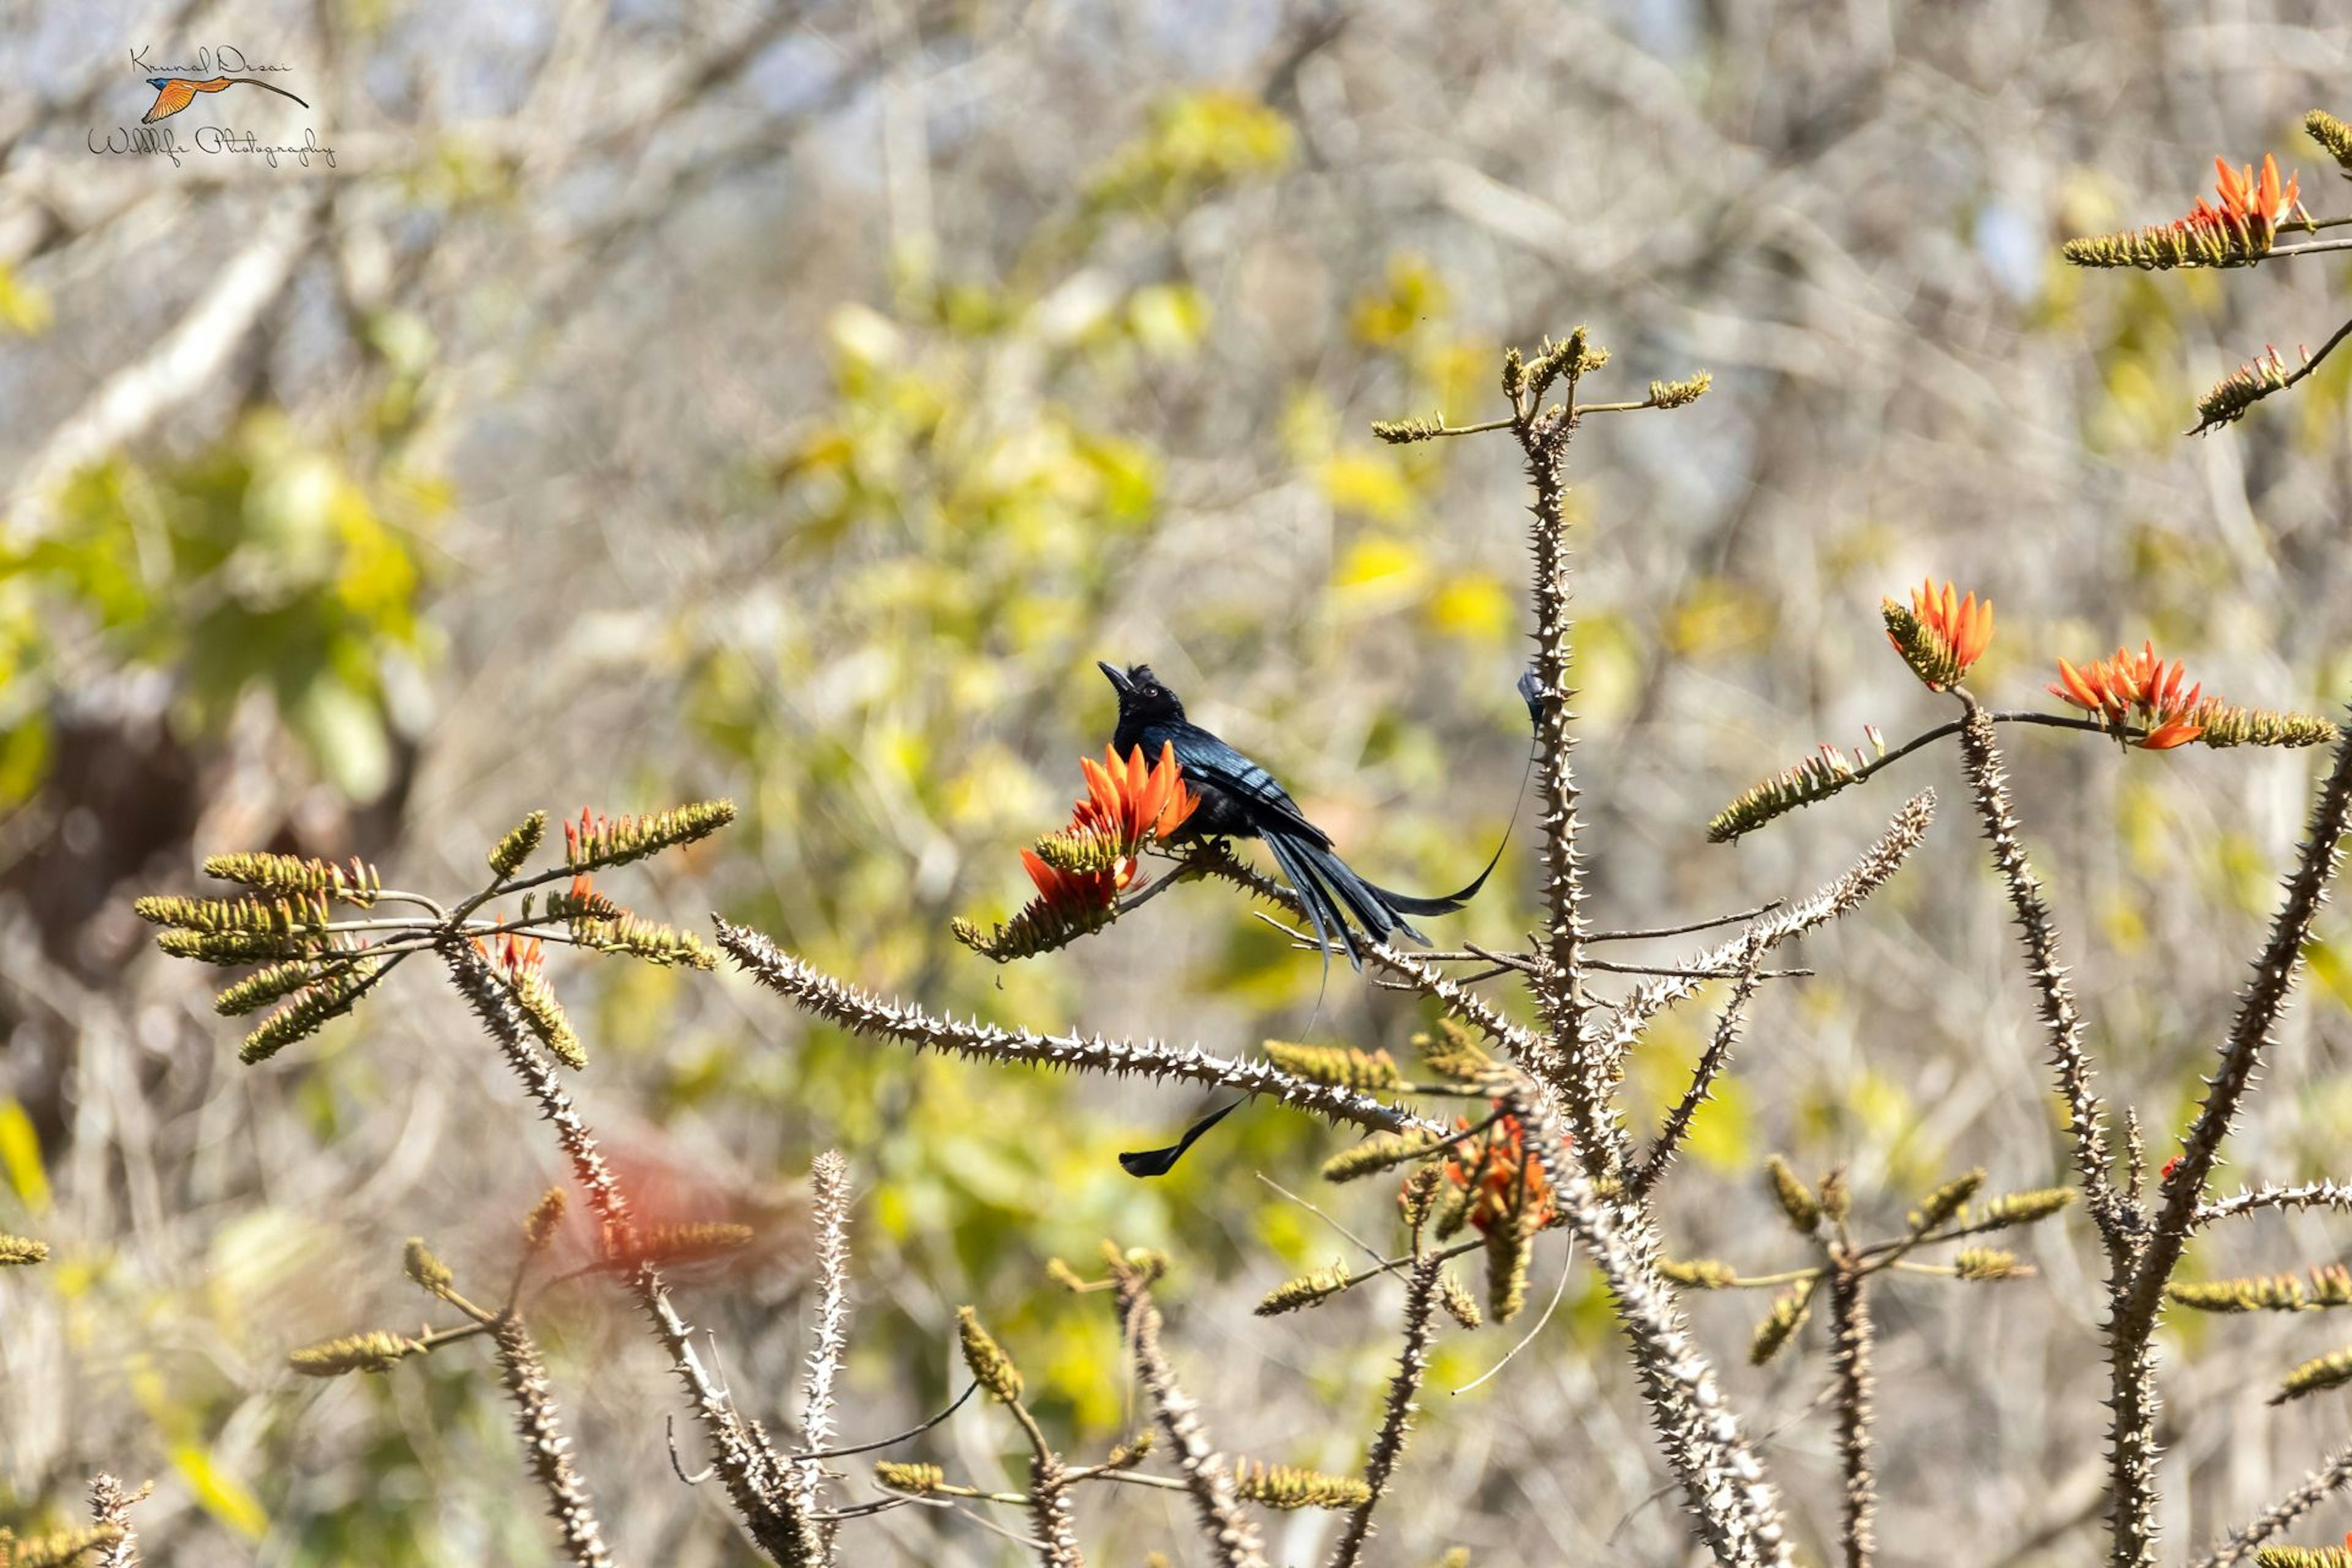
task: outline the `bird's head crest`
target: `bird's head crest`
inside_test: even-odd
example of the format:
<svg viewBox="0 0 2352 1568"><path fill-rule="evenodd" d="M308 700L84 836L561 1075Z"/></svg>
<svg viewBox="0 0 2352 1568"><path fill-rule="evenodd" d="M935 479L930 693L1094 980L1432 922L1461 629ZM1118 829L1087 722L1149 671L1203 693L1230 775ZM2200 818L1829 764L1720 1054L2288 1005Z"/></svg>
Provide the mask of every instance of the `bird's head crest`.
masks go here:
<svg viewBox="0 0 2352 1568"><path fill-rule="evenodd" d="M1182 705L1175 694L1161 683L1148 664L1138 663L1123 669L1106 661L1098 661L1098 665L1118 693L1121 716L1147 721L1181 721L1184 716Z"/></svg>

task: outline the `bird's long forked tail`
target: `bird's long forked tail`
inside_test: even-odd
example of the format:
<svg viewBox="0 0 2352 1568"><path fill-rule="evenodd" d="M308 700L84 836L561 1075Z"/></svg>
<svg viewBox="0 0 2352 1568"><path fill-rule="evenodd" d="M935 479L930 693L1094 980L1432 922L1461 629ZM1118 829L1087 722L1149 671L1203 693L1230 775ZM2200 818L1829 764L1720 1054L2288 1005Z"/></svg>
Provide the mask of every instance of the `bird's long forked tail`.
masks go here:
<svg viewBox="0 0 2352 1568"><path fill-rule="evenodd" d="M1456 913L1481 891L1510 843L1538 757L1532 744L1507 826L1487 863L1469 884L1454 893L1437 896L1409 895L1371 883L1359 876L1325 845L1268 832L1264 836L1286 876L1298 892L1328 961L1332 926L1354 969L1361 970L1360 953L1333 894L1355 914L1358 925L1383 945L1393 931L1426 947L1429 940L1404 917ZM1533 668L1520 678L1519 689L1534 721L1539 724L1541 709L1533 692Z"/></svg>
<svg viewBox="0 0 2352 1568"><path fill-rule="evenodd" d="M1498 864L1512 837L1538 754L1531 737L1530 751L1505 831L1487 864L1471 883L1454 894L1426 898L1408 895L1370 884L1366 884L1393 909L1406 913L1433 915L1455 912L1475 897ZM1518 679L1517 689L1528 709L1532 728L1540 731L1542 709L1535 666L1531 664Z"/></svg>
<svg viewBox="0 0 2352 1568"><path fill-rule="evenodd" d="M1156 1150L1121 1152L1118 1156L1120 1165L1129 1174L1139 1178L1150 1178L1165 1174L1195 1142L1244 1101L1239 1098L1192 1124L1175 1144Z"/></svg>

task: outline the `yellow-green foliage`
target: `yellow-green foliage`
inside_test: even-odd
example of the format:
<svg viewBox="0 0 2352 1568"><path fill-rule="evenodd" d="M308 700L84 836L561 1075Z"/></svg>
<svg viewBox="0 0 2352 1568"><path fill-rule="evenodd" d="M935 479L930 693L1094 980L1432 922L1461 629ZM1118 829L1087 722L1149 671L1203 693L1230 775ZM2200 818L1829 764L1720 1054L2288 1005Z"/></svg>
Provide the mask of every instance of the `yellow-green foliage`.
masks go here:
<svg viewBox="0 0 2352 1568"><path fill-rule="evenodd" d="M252 413L215 444L184 460L107 459L75 475L57 495L50 526L0 569L0 675L37 683L51 677L50 637L86 616L124 661L180 669L182 713L205 729L222 725L247 690L264 693L325 775L349 795L370 799L390 781L394 762L385 709L385 666L426 651L417 619L417 540L446 503L436 482L389 460L361 468L274 413ZM21 687L0 712L0 805L30 793L47 764L46 711Z"/></svg>

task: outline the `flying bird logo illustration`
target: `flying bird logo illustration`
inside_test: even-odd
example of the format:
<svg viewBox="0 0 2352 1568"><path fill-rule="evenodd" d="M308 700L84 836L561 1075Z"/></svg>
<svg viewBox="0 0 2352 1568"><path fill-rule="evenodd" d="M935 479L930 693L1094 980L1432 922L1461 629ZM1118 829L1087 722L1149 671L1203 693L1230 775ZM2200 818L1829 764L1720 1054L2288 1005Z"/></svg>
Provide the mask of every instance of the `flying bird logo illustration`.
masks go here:
<svg viewBox="0 0 2352 1568"><path fill-rule="evenodd" d="M151 124L178 113L189 106L197 93L218 93L236 84L255 85L289 98L308 109L307 102L292 93L257 78L222 76L204 80L178 77L148 79L148 84L157 89L158 95L153 104L142 118L142 124Z"/></svg>

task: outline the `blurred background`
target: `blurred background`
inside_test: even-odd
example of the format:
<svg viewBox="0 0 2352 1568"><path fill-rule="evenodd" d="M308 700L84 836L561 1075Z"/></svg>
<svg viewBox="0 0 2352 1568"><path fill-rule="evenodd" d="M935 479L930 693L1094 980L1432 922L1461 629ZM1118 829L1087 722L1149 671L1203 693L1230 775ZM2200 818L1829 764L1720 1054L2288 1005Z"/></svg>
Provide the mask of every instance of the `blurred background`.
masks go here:
<svg viewBox="0 0 2352 1568"><path fill-rule="evenodd" d="M402 1239L423 1234L461 1271L497 1279L540 1189L563 1173L453 994L404 970L358 1018L257 1070L210 1011L214 975L156 954L129 901L199 889L209 852L258 847L376 860L394 881L463 894L488 843L533 807L617 812L730 795L742 820L688 853L606 879L641 910L752 921L814 963L935 1008L1246 1050L1269 1034L1403 1051L1417 1002L1326 977L1226 891L1193 887L1042 961L999 969L957 946L948 921L1001 916L1026 893L1015 852L1059 823L1114 713L1096 658L1150 659L1196 717L1272 765L1368 876L1447 888L1492 850L1525 751L1525 496L1508 437L1378 444L1368 425L1440 411L1457 424L1501 413L1497 356L1584 321L1617 355L1591 395L1708 369L1715 387L1675 415L1592 418L1577 439L1580 766L1595 920L1656 924L1800 893L1933 784L1945 819L1899 879L1771 986L1665 1200L1670 1248L1763 1271L1801 1259L1754 1178L1783 1149L1808 1173L1843 1162L1860 1213L1886 1225L1956 1169L1983 1164L1997 1188L2065 1179L2030 999L1946 751L1728 847L1706 818L1734 794L1825 742L1899 741L1948 715L1887 652L1879 596L1948 575L1999 604L2000 634L1974 685L2029 707L2059 657L2152 637L2233 700L2333 712L2352 687L2352 551L2345 549L2348 358L2209 439L2182 437L2196 395L2271 343L2328 334L2346 310L2342 261L2251 274L2074 273L2062 237L2168 218L2273 150L2319 216L2343 210L2342 186L2296 126L2305 110L2351 110L2352 27L2321 0L1624 0L1477 5L737 1L0 5L0 1228L47 1239L49 1265L0 1278L0 1518L53 1521L105 1467L160 1490L138 1515L151 1562L448 1563L551 1560L486 1357L459 1346L378 1379L295 1377L286 1352L374 1326L408 1328L424 1300L399 1277ZM1097 1454L1137 1418L1102 1298L1071 1298L1045 1279L1108 1237L1175 1258L1170 1346L1220 1444L1272 1461L1348 1470L1392 1358L1393 1287L1357 1292L1318 1319L1248 1316L1263 1290L1352 1246L1271 1182L1380 1239L1394 1231L1386 1188L1313 1191L1342 1135L1269 1107L1231 1120L1167 1181L1139 1184L1113 1156L1171 1140L1208 1101L1172 1089L1102 1085L917 1058L820 1028L734 977L551 958L588 1043L583 1105L634 1180L680 1212L746 1219L760 1245L732 1269L683 1288L745 1406L782 1434L806 1350L806 1163L846 1151L856 1187L848 1437L911 1424L962 1385L948 1331L972 1302L1025 1369L1049 1427ZM2137 1106L2160 1160L2195 1094L2304 818L2315 755L2100 746L2011 732L2020 805L2067 935L2109 1095ZM2036 1279L1994 1290L1906 1281L1880 1296L1886 1562L2079 1563L2095 1551L2100 1432L2095 1250L2079 1216L2032 1234ZM1478 1564L1692 1560L1594 1281L1578 1267L1545 1334L1506 1376L1454 1397L1533 1321L1444 1338L1377 1553L1399 1564L1465 1545ZM2267 1505L2341 1437L2327 1413L2261 1400L2286 1366L2336 1346L2323 1320L2175 1322L2166 1339L2167 1536L2184 1552ZM554 1292L539 1316L581 1462L625 1561L751 1562L714 1489L669 1473L664 1363L625 1310L589 1288ZM2312 984L2223 1181L2343 1175L2352 927L2323 918ZM1690 1305L1787 1493L1801 1538L1834 1531L1835 1466L1817 1338L1759 1372L1744 1364L1760 1295ZM234 47L309 108L247 88L173 121L184 156L106 153L152 100L142 79ZM852 1529L857 1560L965 1565L1024 1560L968 1520L906 1509ZM1087 1495L1079 1521L1098 1562L1192 1548L1180 1501ZM2281 1269L2333 1259L2324 1220L2252 1221L2202 1246L2189 1272ZM1022 1451L1002 1416L972 1409L897 1454L995 1485ZM1444 939L1510 942L1533 917L1517 852ZM1708 1014L1686 1010L1636 1063L1637 1100L1677 1089ZM332 151L300 160L194 151L199 125ZM1280 1561L1308 1561L1333 1518L1279 1516ZM1538 1309L1560 1281L1556 1246L1536 1265ZM2352 1508L2330 1505L2306 1538L2333 1539Z"/></svg>

